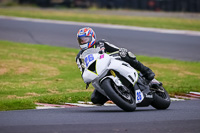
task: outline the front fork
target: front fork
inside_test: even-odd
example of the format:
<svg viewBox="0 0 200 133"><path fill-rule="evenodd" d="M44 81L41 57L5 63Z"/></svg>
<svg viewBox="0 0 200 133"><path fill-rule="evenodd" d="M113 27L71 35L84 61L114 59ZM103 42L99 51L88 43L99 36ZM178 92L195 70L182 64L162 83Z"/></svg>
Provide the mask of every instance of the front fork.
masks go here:
<svg viewBox="0 0 200 133"><path fill-rule="evenodd" d="M112 78L114 82L117 86L121 88L121 92L124 93L130 93L128 94L133 93L129 90L131 89L129 89L121 83L120 79L118 78L113 70L110 70L110 72L113 77L114 78ZM135 91L135 98L136 104L139 103L140 103L144 100L144 96L143 91L142 93L140 89L135 89L134 93ZM132 86L135 88L134 86L135 84Z"/></svg>

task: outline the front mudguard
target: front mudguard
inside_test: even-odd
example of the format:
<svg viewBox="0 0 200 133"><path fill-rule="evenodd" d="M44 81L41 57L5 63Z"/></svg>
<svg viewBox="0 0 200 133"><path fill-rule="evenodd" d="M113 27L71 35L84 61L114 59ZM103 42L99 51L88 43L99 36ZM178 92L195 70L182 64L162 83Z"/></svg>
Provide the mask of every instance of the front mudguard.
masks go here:
<svg viewBox="0 0 200 133"><path fill-rule="evenodd" d="M106 93L105 92L101 87L102 82L107 79L111 79L118 87L124 86L123 85L121 82L118 77L115 77L111 75L110 76L106 76L99 81L97 82L92 82L92 84L94 87L95 88L103 95L107 97Z"/></svg>
<svg viewBox="0 0 200 133"><path fill-rule="evenodd" d="M112 80L118 87L122 87L123 85L117 76L116 77L109 75L111 76L107 76L103 78L100 82L101 83L106 79L108 78Z"/></svg>

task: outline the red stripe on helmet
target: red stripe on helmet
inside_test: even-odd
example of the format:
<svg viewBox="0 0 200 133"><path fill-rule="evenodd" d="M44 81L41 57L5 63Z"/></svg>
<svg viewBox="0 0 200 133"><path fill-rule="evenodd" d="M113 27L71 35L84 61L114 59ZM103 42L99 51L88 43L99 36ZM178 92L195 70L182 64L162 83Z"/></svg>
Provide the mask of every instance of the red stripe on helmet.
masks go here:
<svg viewBox="0 0 200 133"><path fill-rule="evenodd" d="M91 43L93 42L90 42L88 47L90 48L91 47Z"/></svg>
<svg viewBox="0 0 200 133"><path fill-rule="evenodd" d="M87 32L89 30L86 28L85 27L84 32Z"/></svg>
<svg viewBox="0 0 200 133"><path fill-rule="evenodd" d="M94 33L93 31L92 37L94 37Z"/></svg>
<svg viewBox="0 0 200 133"><path fill-rule="evenodd" d="M91 31L90 29L87 35L88 37L90 35Z"/></svg>

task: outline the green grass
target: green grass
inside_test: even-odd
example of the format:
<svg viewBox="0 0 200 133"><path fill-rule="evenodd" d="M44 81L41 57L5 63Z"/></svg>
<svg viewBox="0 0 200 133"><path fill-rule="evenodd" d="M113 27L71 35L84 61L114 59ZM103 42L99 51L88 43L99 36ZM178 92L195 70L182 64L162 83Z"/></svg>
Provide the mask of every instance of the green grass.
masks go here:
<svg viewBox="0 0 200 133"><path fill-rule="evenodd" d="M44 45L29 45L4 41L0 41L0 110L24 109L31 108L35 108L34 102L42 102L62 104L67 101L70 102L77 102L77 100L89 101L92 89L85 90L85 86L80 77L80 73L76 65L75 61L75 57L79 50L75 49L56 47L51 47Z"/></svg>
<svg viewBox="0 0 200 133"><path fill-rule="evenodd" d="M62 104L66 102L90 101L90 96L93 90L91 85L88 90L86 90L75 61L76 54L78 53L78 49L67 48L61 47L56 47L44 45L35 45L18 43L6 41L0 41L0 110L12 110L31 109L35 108L35 102L42 102L47 103ZM190 91L200 91L200 62L187 62L168 59L155 57L137 56L140 61L151 68L156 74L157 79L163 82L164 86L168 91L171 95L176 94L188 93Z"/></svg>
<svg viewBox="0 0 200 133"><path fill-rule="evenodd" d="M152 17L132 16L124 16L120 15L104 14L93 12L95 11L91 9L86 12L82 10L78 11L76 10L64 9L60 10L50 9L28 8L20 7L22 8L16 8L11 7L7 8L0 8L0 15L13 16L21 17L34 18L48 19L55 20L73 21L82 22L101 23L110 24L129 25L132 26L149 27L160 28L170 29L189 30L200 31L200 20L194 19L174 18L156 17Z"/></svg>

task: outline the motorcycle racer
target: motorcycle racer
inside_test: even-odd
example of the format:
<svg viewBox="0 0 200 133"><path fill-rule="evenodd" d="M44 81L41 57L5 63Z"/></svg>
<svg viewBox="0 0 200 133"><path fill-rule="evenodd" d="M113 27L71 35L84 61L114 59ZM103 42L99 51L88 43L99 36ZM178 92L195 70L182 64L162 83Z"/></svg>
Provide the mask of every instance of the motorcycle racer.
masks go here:
<svg viewBox="0 0 200 133"><path fill-rule="evenodd" d="M141 72L145 78L149 81L153 80L155 76L154 72L149 68L147 67L137 60L135 55L126 49L124 48L119 48L116 46L112 44L111 44L105 40L101 40L97 41L96 39L96 35L92 28L88 27L87 27L79 29L77 35L77 39L79 44L80 50L76 57L76 62L82 74L83 74L84 70L84 67L82 67L82 63L83 63L80 57L81 57L81 55L86 49L91 48L100 48L100 52L105 53L103 52L107 52L111 53L114 52L119 51L119 54L122 60L128 63L135 69ZM92 92L91 101L95 104L99 104L103 105L108 99L100 93L95 89L93 93Z"/></svg>

